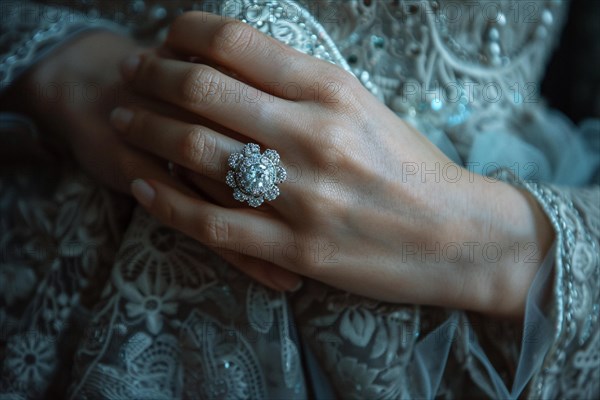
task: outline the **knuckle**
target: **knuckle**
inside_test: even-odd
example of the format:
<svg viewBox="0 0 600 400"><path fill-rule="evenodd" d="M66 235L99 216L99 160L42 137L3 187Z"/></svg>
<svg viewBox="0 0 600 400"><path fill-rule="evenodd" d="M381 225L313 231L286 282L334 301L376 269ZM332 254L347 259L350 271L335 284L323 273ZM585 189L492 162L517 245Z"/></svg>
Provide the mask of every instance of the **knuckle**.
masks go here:
<svg viewBox="0 0 600 400"><path fill-rule="evenodd" d="M256 41L256 34L255 30L248 26L248 25L236 20L226 22L218 28L213 37L211 43L211 52L214 57L218 59L227 58L232 55L237 55L242 54L254 48Z"/></svg>
<svg viewBox="0 0 600 400"><path fill-rule="evenodd" d="M185 103L197 105L209 105L215 101L220 92L222 82L218 71L208 66L195 66L188 70L182 79L179 91L182 99Z"/></svg>
<svg viewBox="0 0 600 400"><path fill-rule="evenodd" d="M206 133L201 127L192 127L184 136L181 145L180 152L184 161L190 165L197 165L211 161L216 153L217 144L214 136Z"/></svg>
<svg viewBox="0 0 600 400"><path fill-rule="evenodd" d="M229 241L230 237L230 224L227 220L220 216L217 215L213 215L208 218L206 226L206 239L208 245L220 247L225 245Z"/></svg>

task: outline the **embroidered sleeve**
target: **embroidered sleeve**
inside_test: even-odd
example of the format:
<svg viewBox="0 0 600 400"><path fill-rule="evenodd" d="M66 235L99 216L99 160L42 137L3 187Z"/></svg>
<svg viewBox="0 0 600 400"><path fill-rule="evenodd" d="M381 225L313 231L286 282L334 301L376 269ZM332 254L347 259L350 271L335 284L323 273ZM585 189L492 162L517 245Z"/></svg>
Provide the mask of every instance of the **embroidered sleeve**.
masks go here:
<svg viewBox="0 0 600 400"><path fill-rule="evenodd" d="M555 257L553 294L550 317L554 325L554 340L541 369L535 376L530 388L530 398L594 398L600 391L600 333L598 319L600 296L599 240L600 236L600 186L577 189L573 188L567 189L554 186L531 185L530 190L544 208L551 220L557 235L557 243Z"/></svg>

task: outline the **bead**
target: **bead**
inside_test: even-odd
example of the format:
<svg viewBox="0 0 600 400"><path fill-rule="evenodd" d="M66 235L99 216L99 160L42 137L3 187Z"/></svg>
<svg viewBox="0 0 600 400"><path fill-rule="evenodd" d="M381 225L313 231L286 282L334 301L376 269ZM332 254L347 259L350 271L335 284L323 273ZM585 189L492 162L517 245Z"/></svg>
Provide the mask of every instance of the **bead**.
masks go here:
<svg viewBox="0 0 600 400"><path fill-rule="evenodd" d="M493 41L498 41L499 39L499 32L497 28L491 28L488 33L488 38Z"/></svg>
<svg viewBox="0 0 600 400"><path fill-rule="evenodd" d="M433 111L437 111L441 110L443 106L443 102L438 98L436 98L432 100L431 99L430 106Z"/></svg>
<svg viewBox="0 0 600 400"><path fill-rule="evenodd" d="M501 51L500 46L497 42L492 42L489 46L490 53L494 56L495 56L499 55Z"/></svg>
<svg viewBox="0 0 600 400"><path fill-rule="evenodd" d="M496 22L499 26L503 26L506 25L506 18L504 14L500 12L497 17Z"/></svg>
<svg viewBox="0 0 600 400"><path fill-rule="evenodd" d="M551 12L549 10L545 9L542 13L542 19L541 17L542 22L546 25L551 25L553 22L553 16Z"/></svg>

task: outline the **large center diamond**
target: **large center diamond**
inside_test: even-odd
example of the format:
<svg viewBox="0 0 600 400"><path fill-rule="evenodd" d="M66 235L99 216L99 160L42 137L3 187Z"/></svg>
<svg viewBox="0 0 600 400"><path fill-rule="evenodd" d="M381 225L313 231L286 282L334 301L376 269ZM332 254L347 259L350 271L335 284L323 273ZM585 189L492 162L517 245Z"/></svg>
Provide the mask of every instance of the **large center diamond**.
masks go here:
<svg viewBox="0 0 600 400"><path fill-rule="evenodd" d="M259 196L265 193L274 185L276 176L276 170L271 161L263 157L262 158L246 160L250 162L245 162L237 176L237 180L240 188L245 192L254 196Z"/></svg>

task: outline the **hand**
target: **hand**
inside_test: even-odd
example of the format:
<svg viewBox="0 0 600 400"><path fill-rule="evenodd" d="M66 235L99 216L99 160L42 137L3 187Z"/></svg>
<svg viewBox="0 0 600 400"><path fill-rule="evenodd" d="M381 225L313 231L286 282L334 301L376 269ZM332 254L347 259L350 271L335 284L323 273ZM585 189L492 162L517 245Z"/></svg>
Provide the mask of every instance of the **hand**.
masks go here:
<svg viewBox="0 0 600 400"><path fill-rule="evenodd" d="M54 132L56 141L64 141L81 164L90 174L113 189L128 193L130 184L134 177L145 177L177 185L167 172L167 161L139 150L122 142L108 121L108 114L119 104L141 103L158 111L160 104L137 97L124 83L119 72L119 66L122 59L131 54L143 50L133 40L107 31L90 31L69 42L49 55L26 76L21 91L26 102L24 110L30 113L39 125ZM186 186L178 185L182 190ZM172 114L180 116L181 112Z"/></svg>
<svg viewBox="0 0 600 400"><path fill-rule="evenodd" d="M197 174L200 183L215 182L215 202L194 198L156 181L137 181L132 188L137 198L155 217L208 245L222 250L241 269L251 268L248 257L304 275L343 289L384 301L427 304L508 315L522 314L526 293L539 263L514 262L507 249L515 243L535 242L543 255L551 237L547 222L526 195L504 183L486 180L455 165L421 134L410 127L368 93L355 78L337 66L299 53L241 23L202 13L186 13L174 22L165 46L183 57L196 57L208 64L198 64L146 55L128 76L134 88L140 93L195 113L238 135L234 138L218 129L182 122L137 108L129 125L123 126L124 138L135 146L174 161ZM281 185L281 197L258 209L229 207L231 190L224 185L228 154L241 149L245 140L279 151L284 165L295 167L290 181ZM422 252L407 251L407 244L423 249L442 249L447 243L493 242L506 251L496 262L490 263L481 252L464 252L458 257L428 257ZM410 164L428 168L452 166L461 178L451 181L420 174L403 174L403 166ZM300 90L282 90L292 84Z"/></svg>
<svg viewBox="0 0 600 400"><path fill-rule="evenodd" d="M28 112L42 126L55 129L54 142L65 142L82 166L94 177L111 188L129 194L131 182L136 178L146 178L169 185L191 196L199 197L206 192L214 194L213 185L203 185L202 193L191 190L179 180L170 176L167 166L169 160L128 144L119 138L117 131L109 122L109 118L118 130L127 122L128 116L124 109L111 114L111 110L120 105L138 105L162 115L185 121L209 123L180 109L136 95L121 77L120 68L126 71L136 66L122 64L122 60L133 54L148 50L142 49L131 39L110 32L93 31L69 42L46 58L27 75L15 93L22 93L20 111ZM301 281L297 275L285 270L265 270L266 266L262 263L252 271L245 270L252 276L256 276L265 284L277 290L295 289ZM164 48L150 53L172 56ZM180 176L185 179L187 175L184 169ZM195 176L190 178L194 182L199 181ZM58 88L59 92L55 93L50 90Z"/></svg>

